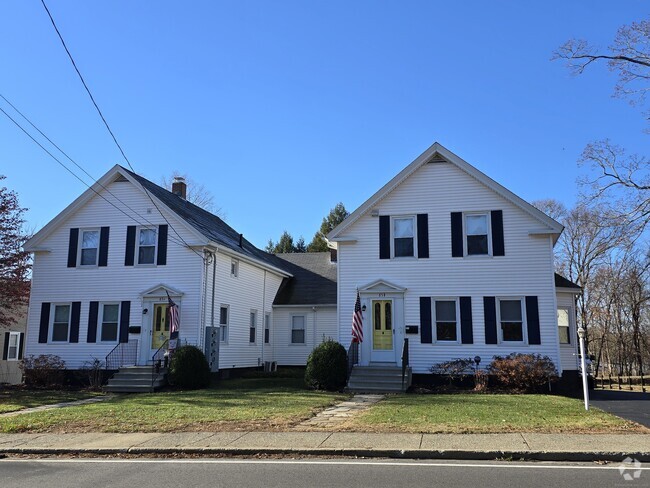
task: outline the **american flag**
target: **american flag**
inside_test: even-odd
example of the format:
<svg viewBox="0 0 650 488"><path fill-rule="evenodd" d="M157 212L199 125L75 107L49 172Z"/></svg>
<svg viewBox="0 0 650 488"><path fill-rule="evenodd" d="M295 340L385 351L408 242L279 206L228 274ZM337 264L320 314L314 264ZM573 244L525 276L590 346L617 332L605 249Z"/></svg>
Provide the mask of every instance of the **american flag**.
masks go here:
<svg viewBox="0 0 650 488"><path fill-rule="evenodd" d="M168 313L170 324L170 332L173 333L178 331L179 327L179 314L178 307L167 292L168 300Z"/></svg>
<svg viewBox="0 0 650 488"><path fill-rule="evenodd" d="M363 342L363 319L359 292L357 290L357 293L353 316L352 323L352 342L356 342L359 343Z"/></svg>

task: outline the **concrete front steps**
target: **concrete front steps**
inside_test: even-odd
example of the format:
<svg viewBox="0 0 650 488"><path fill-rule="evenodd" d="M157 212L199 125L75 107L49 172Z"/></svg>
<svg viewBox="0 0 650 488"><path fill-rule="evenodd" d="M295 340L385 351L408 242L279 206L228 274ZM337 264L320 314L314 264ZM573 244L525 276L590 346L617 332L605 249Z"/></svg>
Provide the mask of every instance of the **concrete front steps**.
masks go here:
<svg viewBox="0 0 650 488"><path fill-rule="evenodd" d="M161 388L167 384L167 370L161 369L152 385L152 372L153 366L128 366L120 369L108 382L104 389L105 392L126 393L146 393L153 392Z"/></svg>
<svg viewBox="0 0 650 488"><path fill-rule="evenodd" d="M380 393L403 392L411 385L411 369L407 368L405 379L402 387L402 368L392 364L372 363L368 366L364 366L354 365L348 381L347 389L352 392L363 393Z"/></svg>

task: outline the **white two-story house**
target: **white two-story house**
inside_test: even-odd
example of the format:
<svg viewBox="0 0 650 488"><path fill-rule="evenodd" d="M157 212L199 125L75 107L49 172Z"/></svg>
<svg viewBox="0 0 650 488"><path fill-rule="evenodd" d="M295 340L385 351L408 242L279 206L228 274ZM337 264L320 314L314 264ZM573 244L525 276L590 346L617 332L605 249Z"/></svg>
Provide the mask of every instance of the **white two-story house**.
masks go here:
<svg viewBox="0 0 650 488"><path fill-rule="evenodd" d="M574 297L580 291L578 287L554 273L553 247L563 230L561 225L436 142L357 209L327 237L338 249L338 314L340 343L351 344L351 325L357 293L360 297L363 320L363 340L360 344L358 366L401 367L405 342L407 338L409 363L414 374L428 374L432 365L455 358L481 357L481 367L486 367L495 355L503 356L514 352L542 354L551 358L566 382L577 379L575 314Z"/></svg>

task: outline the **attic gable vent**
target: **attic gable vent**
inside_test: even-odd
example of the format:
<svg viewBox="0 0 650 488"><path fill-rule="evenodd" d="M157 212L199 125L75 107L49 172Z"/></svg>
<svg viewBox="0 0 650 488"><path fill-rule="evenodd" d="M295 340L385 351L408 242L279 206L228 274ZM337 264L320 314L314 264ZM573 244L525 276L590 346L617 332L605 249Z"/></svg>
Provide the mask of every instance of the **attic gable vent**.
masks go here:
<svg viewBox="0 0 650 488"><path fill-rule="evenodd" d="M432 163L447 163L448 161L443 157L437 153L427 162Z"/></svg>
<svg viewBox="0 0 650 488"><path fill-rule="evenodd" d="M122 175L120 174L116 176L116 177L113 181L114 183L121 182L128 182L128 180Z"/></svg>

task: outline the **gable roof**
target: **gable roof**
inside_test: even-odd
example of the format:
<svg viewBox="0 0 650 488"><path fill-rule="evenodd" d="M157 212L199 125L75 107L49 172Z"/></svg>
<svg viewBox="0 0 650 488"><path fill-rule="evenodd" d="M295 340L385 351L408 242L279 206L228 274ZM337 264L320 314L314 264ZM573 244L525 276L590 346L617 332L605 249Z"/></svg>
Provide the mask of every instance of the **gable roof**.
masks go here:
<svg viewBox="0 0 650 488"><path fill-rule="evenodd" d="M583 289L578 285L557 273L554 273L555 288L563 288L572 289L579 292Z"/></svg>
<svg viewBox="0 0 650 488"><path fill-rule="evenodd" d="M421 167L429 163L446 162L454 165L530 215L542 224L543 229L536 233L553 235L556 241L563 230L562 225L489 177L447 149L437 142L436 142L425 151L360 206L328 234L327 238L333 241L344 240L339 238L346 229L369 211L380 201L389 194Z"/></svg>
<svg viewBox="0 0 650 488"><path fill-rule="evenodd" d="M330 252L316 252L312 253L282 253L275 255L284 262L294 278L284 279L273 303L275 305L337 305L337 264L330 262Z"/></svg>
<svg viewBox="0 0 650 488"><path fill-rule="evenodd" d="M119 177L123 177L134 185L138 190L148 194L178 216L180 221L179 226L185 228L197 242L189 242L189 246L206 246L213 244L229 250L243 258L248 258L262 265L272 268L286 276L291 276L285 267L285 262L274 256L259 249L242 237L240 246L240 234L217 216L193 204L139 175L119 165L115 165L89 188L25 243L24 248L29 251L40 251L39 245L46 237L72 214L83 206L92 198L104 191L108 185ZM131 217L135 223L140 223L135 217ZM143 220L147 220L144 216L138 216Z"/></svg>

